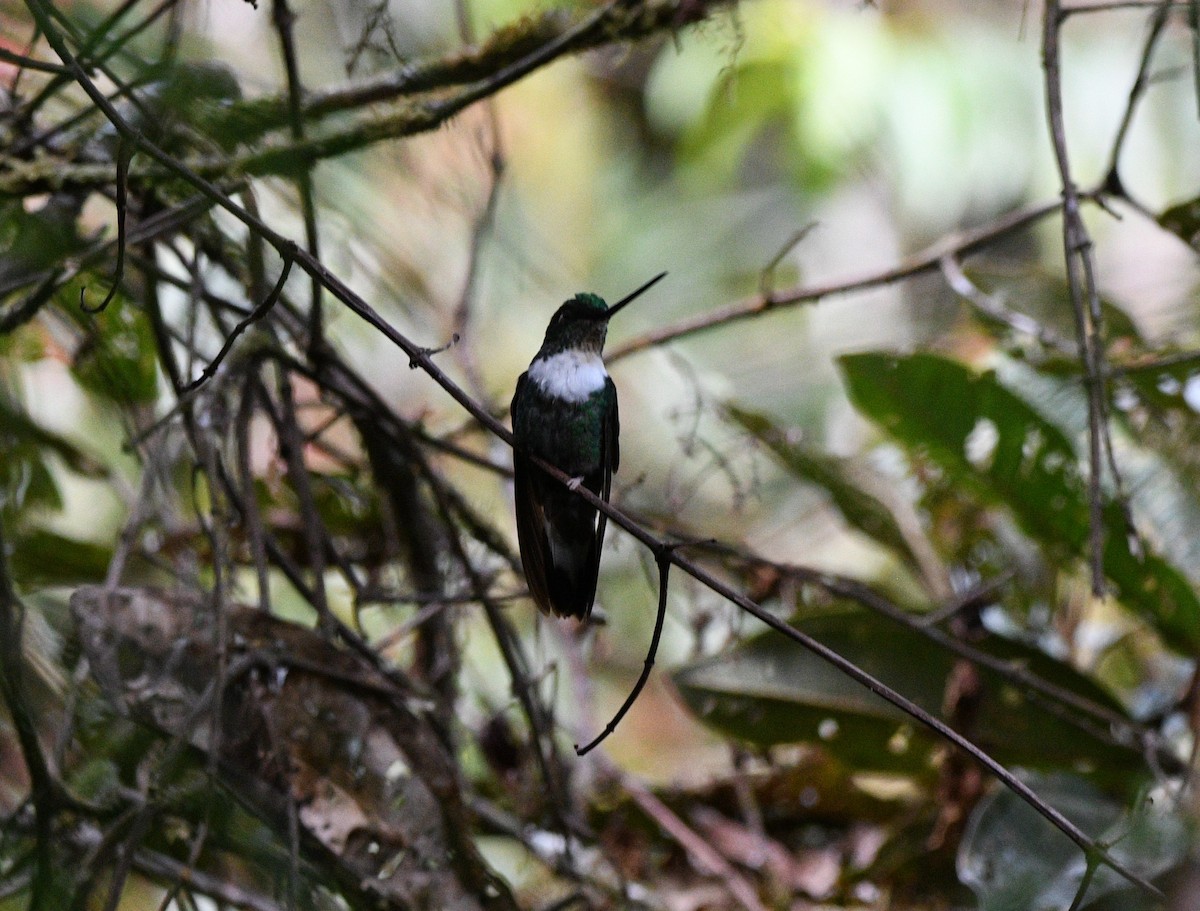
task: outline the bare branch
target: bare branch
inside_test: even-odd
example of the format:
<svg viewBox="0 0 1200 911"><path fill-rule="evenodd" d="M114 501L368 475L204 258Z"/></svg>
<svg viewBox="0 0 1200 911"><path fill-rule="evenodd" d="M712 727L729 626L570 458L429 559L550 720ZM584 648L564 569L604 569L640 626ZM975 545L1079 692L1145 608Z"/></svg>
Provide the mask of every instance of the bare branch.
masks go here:
<svg viewBox="0 0 1200 911"><path fill-rule="evenodd" d="M618 346L605 359L611 363L637 352L696 334L791 306L817 303L828 298L864 291L898 282L938 268L946 256L961 258L1013 233L1024 229L1059 210L1060 203L1045 203L1008 213L983 226L946 237L930 247L887 269L854 278L822 285L796 288L764 294L762 290L754 296L709 312L658 328Z"/></svg>

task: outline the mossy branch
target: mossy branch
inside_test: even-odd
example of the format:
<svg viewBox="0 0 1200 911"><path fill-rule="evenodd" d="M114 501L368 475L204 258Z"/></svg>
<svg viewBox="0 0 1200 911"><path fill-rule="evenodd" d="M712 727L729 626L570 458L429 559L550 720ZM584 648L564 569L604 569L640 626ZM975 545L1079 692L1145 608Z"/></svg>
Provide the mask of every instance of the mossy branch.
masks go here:
<svg viewBox="0 0 1200 911"><path fill-rule="evenodd" d="M317 161L338 157L388 140L402 138L435 129L466 108L563 55L642 38L704 19L712 9L729 4L732 0L660 0L631 4L618 0L579 18L557 10L521 19L494 32L485 43L440 58L395 69L371 80L312 93L304 102L302 116L309 125L337 113L358 112L325 132L315 132L300 139L266 137L290 125L285 96L205 106L198 114L197 127L206 135L234 138L243 151L184 158L182 163L197 175L212 180L243 177L284 176L302 172ZM72 163L43 155L30 160L0 160L0 198L66 190L94 190L116 182L116 163ZM134 184L155 185L175 179L169 171L149 159L132 165L128 178ZM365 108L386 103L382 112Z"/></svg>

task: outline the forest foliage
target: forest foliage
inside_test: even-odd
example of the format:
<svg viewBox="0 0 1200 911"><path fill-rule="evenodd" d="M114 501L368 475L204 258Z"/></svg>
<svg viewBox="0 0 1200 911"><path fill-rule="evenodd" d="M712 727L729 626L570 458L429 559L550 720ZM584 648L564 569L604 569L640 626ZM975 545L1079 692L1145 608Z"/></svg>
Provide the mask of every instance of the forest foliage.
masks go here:
<svg viewBox="0 0 1200 911"><path fill-rule="evenodd" d="M1018 3L642 0L557 6L462 0L457 5L0 1L0 908L479 909L1188 909L1200 904L1195 751L1200 724L1200 267L1200 23L1195 0ZM526 595L511 512L510 396L557 303L583 289L616 299L664 269L669 277L612 324L607 359L620 394L622 434L594 621L581 625L540 617ZM610 722L643 672L649 682L617 725Z"/></svg>

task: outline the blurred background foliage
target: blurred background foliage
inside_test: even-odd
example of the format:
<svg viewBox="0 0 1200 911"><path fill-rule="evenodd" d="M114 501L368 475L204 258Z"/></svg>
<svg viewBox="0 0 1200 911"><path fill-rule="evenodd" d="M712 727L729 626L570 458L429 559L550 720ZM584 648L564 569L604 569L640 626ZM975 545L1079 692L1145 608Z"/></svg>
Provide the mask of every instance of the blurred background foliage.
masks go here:
<svg viewBox="0 0 1200 911"><path fill-rule="evenodd" d="M256 104L288 95L274 3L190 3L57 6L57 27L111 44L102 86L139 85L134 126L185 163L283 149L251 178L221 167L209 176L286 238L317 237L319 259L416 345L444 346L435 363L499 417L559 301L583 289L614 299L662 269L669 279L613 323L609 362L621 396L622 456L613 502L777 613L964 733L1170 897L1178 910L1200 903L1192 841L1200 627L1200 291L1200 73L1194 3L1114 3L1061 21L1064 131L1084 205L1103 313L1104 394L1116 476L1089 492L1087 389L1064 267L1058 177L1047 122L1041 7L1014 0L757 0L732 6L678 0L662 28L557 60L428 131L353 142L306 163ZM21 664L46 751L112 844L146 847L133 872L85 838L62 838L54 890L80 907L187 907L212 879L239 884L265 908L365 902L310 855L296 864L286 825L236 806L200 810L225 784L202 757L162 759L174 732L121 720L78 673L80 646L66 598L78 586L108 583L216 592L332 636L324 610L286 568L321 581L329 613L393 668L434 685L476 843L523 907L720 908L1068 908L1088 873L1076 846L914 721L679 571L673 574L663 640L651 684L599 753L577 760L568 748L598 733L639 674L653 625L658 586L653 556L611 523L596 609L604 622L580 630L536 617L514 567L508 453L384 336L324 294L324 340L365 383L376 426L332 393L304 330L310 280L294 269L279 307L242 337L213 381L186 391L278 276L279 263L229 214L206 207L153 241L130 240L123 274L116 271L118 136L71 80L25 67L18 54L55 62L27 6L0 1L0 250L0 471L6 574L25 606ZM303 1L291 5L299 85L317 97L411 73L474 46L600 10L498 0L440 4ZM26 907L40 860L17 724L1 719L0 909ZM395 456L434 508L409 514L387 485L370 429L397 419L422 457ZM478 583L504 606L554 730L539 730L511 684L503 636L480 604ZM303 129L336 142L400 110L406 97L363 95L308 117ZM151 176L140 153L130 167L136 225L194 199L184 182ZM213 466L228 458L280 555L264 556ZM1162 907L1104 868L1076 907ZM797 300L658 343L645 337L732 305ZM117 825L150 769L162 805L142 828ZM304 430L301 491L282 434L288 420ZM1089 580L1095 522L1102 528L1104 595ZM568 783L565 798L544 780L543 747ZM420 638L438 602L450 638ZM326 557L313 555L309 510L321 520ZM442 642L450 670L430 671L429 643ZM262 371L261 391L221 379ZM574 825L573 851L547 845ZM168 859L201 871L189 886ZM435 906L389 894L387 907ZM421 576L421 539L435 552Z"/></svg>

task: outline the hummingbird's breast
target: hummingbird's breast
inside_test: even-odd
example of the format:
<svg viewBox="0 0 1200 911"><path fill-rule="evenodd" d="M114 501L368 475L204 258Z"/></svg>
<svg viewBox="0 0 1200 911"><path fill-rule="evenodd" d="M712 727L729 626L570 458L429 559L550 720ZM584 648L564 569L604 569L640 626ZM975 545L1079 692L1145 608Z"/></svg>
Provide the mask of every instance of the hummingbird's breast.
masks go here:
<svg viewBox="0 0 1200 911"><path fill-rule="evenodd" d="M536 359L529 369L528 378L513 405L513 432L526 449L574 476L588 475L601 467L605 450L604 431L605 423L615 395L599 356L581 355L577 352L561 352L553 355Z"/></svg>
<svg viewBox="0 0 1200 911"><path fill-rule="evenodd" d="M605 389L608 374L599 353L574 349L566 349L550 355L537 357L529 367L529 378L548 396L574 403L586 402L592 395Z"/></svg>

